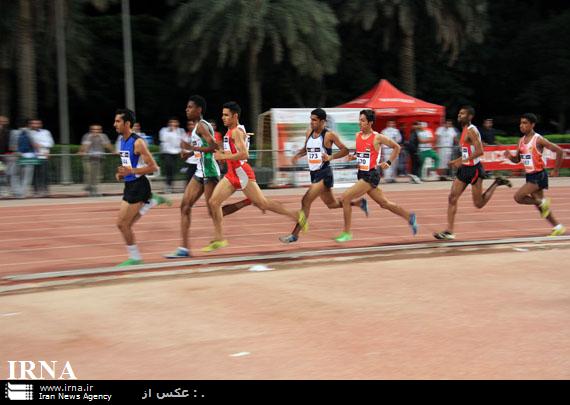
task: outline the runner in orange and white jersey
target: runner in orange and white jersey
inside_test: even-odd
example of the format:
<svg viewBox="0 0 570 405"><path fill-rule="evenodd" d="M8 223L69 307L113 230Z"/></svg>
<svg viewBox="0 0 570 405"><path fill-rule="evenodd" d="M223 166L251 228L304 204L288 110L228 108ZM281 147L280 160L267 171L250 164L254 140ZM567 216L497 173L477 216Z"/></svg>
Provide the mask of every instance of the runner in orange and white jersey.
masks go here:
<svg viewBox="0 0 570 405"><path fill-rule="evenodd" d="M447 220L448 220L447 229L441 232L437 232L432 235L437 239L448 240L455 240L454 228L455 218L458 206L458 200L470 183L471 185L472 195L474 206L479 209L483 208L490 200L497 187L504 185L512 188L511 182L507 179L500 176L483 192L483 180L485 177L485 172L479 158L484 155L480 132L472 123L475 113L474 107L469 106L465 106L460 109L458 116L458 120L463 129L460 140L461 156L449 163L450 166L458 169L456 178L453 182L448 201Z"/></svg>
<svg viewBox="0 0 570 405"><path fill-rule="evenodd" d="M558 176L563 158L563 150L557 145L552 143L533 130L538 118L532 113L522 114L519 127L523 135L519 142L517 152L514 157L509 151L505 151L505 157L514 163L522 162L525 169L526 177L526 184L521 187L514 196L515 201L520 204L529 205L535 205L541 213L542 218L546 219L552 224L553 228L550 236L558 236L562 235L566 232L566 228L555 219L550 209L551 199L544 197L544 190L548 188L548 175L543 158L543 152L545 148L555 152L557 156L554 170L551 172L551 176Z"/></svg>

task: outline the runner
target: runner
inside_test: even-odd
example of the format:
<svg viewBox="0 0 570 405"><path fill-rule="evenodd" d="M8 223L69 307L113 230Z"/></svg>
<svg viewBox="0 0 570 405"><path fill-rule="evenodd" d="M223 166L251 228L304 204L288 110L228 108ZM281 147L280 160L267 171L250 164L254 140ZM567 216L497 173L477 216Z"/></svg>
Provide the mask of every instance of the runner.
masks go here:
<svg viewBox="0 0 570 405"><path fill-rule="evenodd" d="M117 167L116 180L125 182L123 198L120 209L117 225L122 234L127 245L129 259L118 265L120 267L142 264L142 257L136 244L132 226L137 221L154 206L164 204L171 205L171 201L160 196L151 193L151 187L146 175L157 171L158 167L147 147L146 142L140 137L133 133L132 126L135 121L135 113L127 109L121 109L116 112L114 126L118 134L122 136L120 147L121 166Z"/></svg>
<svg viewBox="0 0 570 405"><path fill-rule="evenodd" d="M400 152L400 145L386 136L373 131L372 127L375 119L375 114L373 110L361 110L359 120L361 131L356 134L356 155L350 155L348 160L357 160L358 166L358 181L342 195L344 214L344 230L335 240L340 243L352 240L351 223L352 205L351 201L367 194L383 208L405 219L411 227L413 235L417 234L418 226L415 214L407 211L387 199L379 186L380 181L383 171L389 168L398 157ZM385 145L392 150L390 158L384 162L380 163L381 145Z"/></svg>
<svg viewBox="0 0 570 405"><path fill-rule="evenodd" d="M196 167L195 171L185 190L181 205L181 244L174 253L164 255L168 259L187 258L191 256L189 248L189 234L191 222L191 214L192 208L198 199L204 194L207 206L214 189L220 178L220 169L212 154L219 147L214 138L214 131L210 123L203 119L206 108L206 100L198 95L189 96L186 108L186 115L189 122L196 122L187 141L182 141L181 148L188 153L192 153Z"/></svg>
<svg viewBox="0 0 570 405"><path fill-rule="evenodd" d="M454 224L458 206L458 200L470 183L471 185L473 202L475 207L481 209L488 203L497 187L505 185L511 188L513 184L507 179L499 175L484 193L482 190L483 178L485 178L485 172L479 158L484 154L480 134L476 126L471 123L475 115L475 111L473 107L469 106L465 106L460 109L458 116L458 122L463 128L460 139L461 156L453 160L449 163L451 167L458 168L457 175L452 184L451 190L448 201L448 226L446 230L432 234L436 239L445 240L451 240L455 239L454 228Z"/></svg>
<svg viewBox="0 0 570 405"><path fill-rule="evenodd" d="M306 133L306 138L305 147L298 152L292 159L293 165L296 165L299 158L308 154L308 162L311 179L311 185L305 194L302 200L302 209L307 217L309 216L310 208L317 197L320 197L329 209L333 209L342 208L342 203L333 196L332 189L334 183L333 172L330 165L330 161L341 158L348 155L349 151L347 147L341 142L337 134L325 127L326 119L326 113L323 109L319 108L311 112L310 121L311 119L310 128ZM292 243L297 241L301 230L301 226L296 224L291 234L278 238L284 243ZM350 204L358 206L368 215L367 200L363 198ZM333 143L340 150L333 154L332 149Z"/></svg>
<svg viewBox="0 0 570 405"><path fill-rule="evenodd" d="M214 240L201 251L210 252L229 245L223 236L222 224L223 218L221 204L237 190L241 189L248 199L262 210L268 210L291 218L295 223L299 223L305 232L308 227L306 217L302 210L297 213L287 210L279 203L265 197L256 182L254 172L247 162L248 152L246 145L246 134L239 126L239 117L241 113L241 107L236 102L229 102L223 105L222 119L228 130L224 138L224 151L216 152L215 157L219 160L227 160L228 172L216 187L210 200L210 207L215 227L215 233Z"/></svg>
<svg viewBox="0 0 570 405"><path fill-rule="evenodd" d="M519 204L536 206L541 213L541 217L547 219L553 226L552 233L548 236L560 236L566 233L566 228L555 219L550 209L551 199L544 197L544 190L548 189L548 173L546 169L542 155L544 148L548 149L556 153L556 160L555 167L551 172L550 176L557 177L563 160L563 150L557 145L552 143L533 130L538 118L532 113L522 114L520 121L520 130L523 135L520 139L516 155L513 157L509 151L505 151L504 156L515 164L521 162L524 166L526 174L526 184L521 187L516 193L514 197L515 201Z"/></svg>

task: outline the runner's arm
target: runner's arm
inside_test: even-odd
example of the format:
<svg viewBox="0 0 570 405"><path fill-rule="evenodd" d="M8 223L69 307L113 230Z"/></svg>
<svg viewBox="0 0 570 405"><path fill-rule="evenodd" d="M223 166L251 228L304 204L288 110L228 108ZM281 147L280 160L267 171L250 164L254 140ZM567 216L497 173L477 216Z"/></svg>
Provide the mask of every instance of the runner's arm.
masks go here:
<svg viewBox="0 0 570 405"><path fill-rule="evenodd" d="M204 147L193 146L193 150L205 153L212 153L216 151L219 147L218 145L209 131L201 121L198 125L197 132L203 139L205 139L209 146L204 148Z"/></svg>
<svg viewBox="0 0 570 405"><path fill-rule="evenodd" d="M471 159L476 159L484 155L484 152L482 142L473 129L468 130L468 139L470 139L472 144L475 148L474 154L469 158Z"/></svg>
<svg viewBox="0 0 570 405"><path fill-rule="evenodd" d="M386 169L392 165L394 161L396 161L399 156L401 147L400 145L390 138L382 134L378 134L375 138L374 142L374 146L377 151L381 146L383 144L392 149L392 151L389 159L390 163L384 162L379 165L384 169Z"/></svg>
<svg viewBox="0 0 570 405"><path fill-rule="evenodd" d="M517 150L515 155L513 156L510 152L509 150L505 150L504 153L504 157L511 161L511 162L516 164L520 162L521 161L520 156L520 152L521 151Z"/></svg>
<svg viewBox="0 0 570 405"><path fill-rule="evenodd" d="M551 173L552 177L557 177L559 174L559 169L561 168L563 160L563 151L561 147L551 142L543 137L538 137L537 143L543 147L552 151L556 153L556 159L555 166Z"/></svg>
<svg viewBox="0 0 570 405"><path fill-rule="evenodd" d="M299 158L300 158L306 155L307 154L306 147L307 142L309 137L311 133L311 130L307 130L306 132L306 136L305 147L301 148L293 157L291 162L292 162L293 165L296 165Z"/></svg>
<svg viewBox="0 0 570 405"><path fill-rule="evenodd" d="M330 131L326 134L332 141L331 146L332 148L332 144L336 145L339 151L330 156L323 152L323 160L328 161L341 158L347 156L349 152L348 148L344 145L336 133Z"/></svg>

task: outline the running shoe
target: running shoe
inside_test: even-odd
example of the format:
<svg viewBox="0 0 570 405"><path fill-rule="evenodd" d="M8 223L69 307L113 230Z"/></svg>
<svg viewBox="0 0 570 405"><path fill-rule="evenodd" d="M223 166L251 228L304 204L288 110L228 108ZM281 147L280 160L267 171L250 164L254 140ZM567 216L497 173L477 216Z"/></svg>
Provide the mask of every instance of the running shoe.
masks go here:
<svg viewBox="0 0 570 405"><path fill-rule="evenodd" d="M410 213L409 224L412 230L412 232L414 236L417 234L419 226L417 223L417 218L415 213Z"/></svg>
<svg viewBox="0 0 570 405"><path fill-rule="evenodd" d="M202 252L211 252L224 247L228 246L228 241L226 240L223 240L219 241L213 241L207 246L201 249Z"/></svg>
<svg viewBox="0 0 570 405"><path fill-rule="evenodd" d="M564 235L566 232L566 227L565 227L561 224L553 228L552 232L549 236L553 237L560 236Z"/></svg>
<svg viewBox="0 0 570 405"><path fill-rule="evenodd" d="M359 206L361 210L365 213L366 217L370 216L369 215L368 207L368 203L366 199L364 198L363 197L360 201L360 205Z"/></svg>
<svg viewBox="0 0 570 405"><path fill-rule="evenodd" d="M172 200L170 199L157 194L152 193L152 199L157 203L157 207L158 206L165 204L168 206L172 206Z"/></svg>
<svg viewBox="0 0 570 405"><path fill-rule="evenodd" d="M541 212L541 216L542 218L546 218L550 215L550 211L551 199L549 198L544 198L539 206Z"/></svg>
<svg viewBox="0 0 570 405"><path fill-rule="evenodd" d="M288 244L296 242L298 239L298 237L292 234L288 235L279 237L279 240L283 243Z"/></svg>
<svg viewBox="0 0 570 405"><path fill-rule="evenodd" d="M510 180L503 176L497 176L495 179L495 183L497 183L499 187L500 186L506 186L510 188L512 188L512 184Z"/></svg>
<svg viewBox="0 0 570 405"><path fill-rule="evenodd" d="M190 258L191 256L189 250L185 248L179 247L176 251L170 254L164 255L165 258L169 259L186 258Z"/></svg>
<svg viewBox="0 0 570 405"><path fill-rule="evenodd" d="M455 238L455 234L451 232L447 231L442 231L444 232L434 233L433 235L436 239L443 240L454 240Z"/></svg>
<svg viewBox="0 0 570 405"><path fill-rule="evenodd" d="M125 267L130 266L143 264L143 262L144 261L140 260L129 258L129 259L117 265L116 267Z"/></svg>
<svg viewBox="0 0 570 405"><path fill-rule="evenodd" d="M301 229L303 232L307 232L309 228L308 221L305 214L303 210L300 210L298 214L298 223L301 227Z"/></svg>
<svg viewBox="0 0 570 405"><path fill-rule="evenodd" d="M347 242L352 240L352 234L348 232L342 232L339 236L335 238L335 241L341 243Z"/></svg>

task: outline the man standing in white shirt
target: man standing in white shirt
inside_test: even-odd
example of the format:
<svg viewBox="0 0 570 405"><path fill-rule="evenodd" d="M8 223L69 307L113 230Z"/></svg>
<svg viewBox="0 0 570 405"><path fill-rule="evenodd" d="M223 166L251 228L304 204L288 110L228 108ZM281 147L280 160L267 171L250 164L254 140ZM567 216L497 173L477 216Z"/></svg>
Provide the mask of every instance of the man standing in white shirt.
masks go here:
<svg viewBox="0 0 570 405"><path fill-rule="evenodd" d="M48 159L50 150L54 145L54 141L51 132L43 128L43 124L42 120L36 119L31 122L33 141L37 146L37 152L36 156L38 160L38 164L34 167L34 189L36 196L45 197L48 195Z"/></svg>
<svg viewBox="0 0 570 405"><path fill-rule="evenodd" d="M176 168L177 161L181 152L180 144L185 133L185 132L180 126L179 120L173 117L168 122L168 126L161 129L159 133L161 153L162 163L161 165L164 169L164 173L166 180L165 193L172 193L172 185Z"/></svg>
<svg viewBox="0 0 570 405"><path fill-rule="evenodd" d="M387 127L380 133L400 145L402 141L402 136L400 132L396 126L396 121L392 120L387 120ZM397 165L390 165L389 168L384 170L384 178L387 183L392 183L396 182L395 176L397 167ZM383 162L387 160L391 155L393 149L383 144L382 149L381 158Z"/></svg>
<svg viewBox="0 0 570 405"><path fill-rule="evenodd" d="M420 177L422 174L424 165L426 158L430 158L434 160L434 166L436 170L439 165L439 157L435 151L433 145L435 140L435 136L433 132L427 125L427 123L423 122L421 130L418 133L418 140L419 144L418 148L420 163ZM429 173L426 173L426 177L429 177Z"/></svg>
<svg viewBox="0 0 570 405"><path fill-rule="evenodd" d="M442 174L451 175L451 171L449 167L449 163L452 159L454 150L458 142L457 135L458 137L458 131L453 124L453 120L447 118L445 125L440 126L436 131L436 144L440 161L439 168ZM440 180L447 180L447 178L441 175Z"/></svg>

